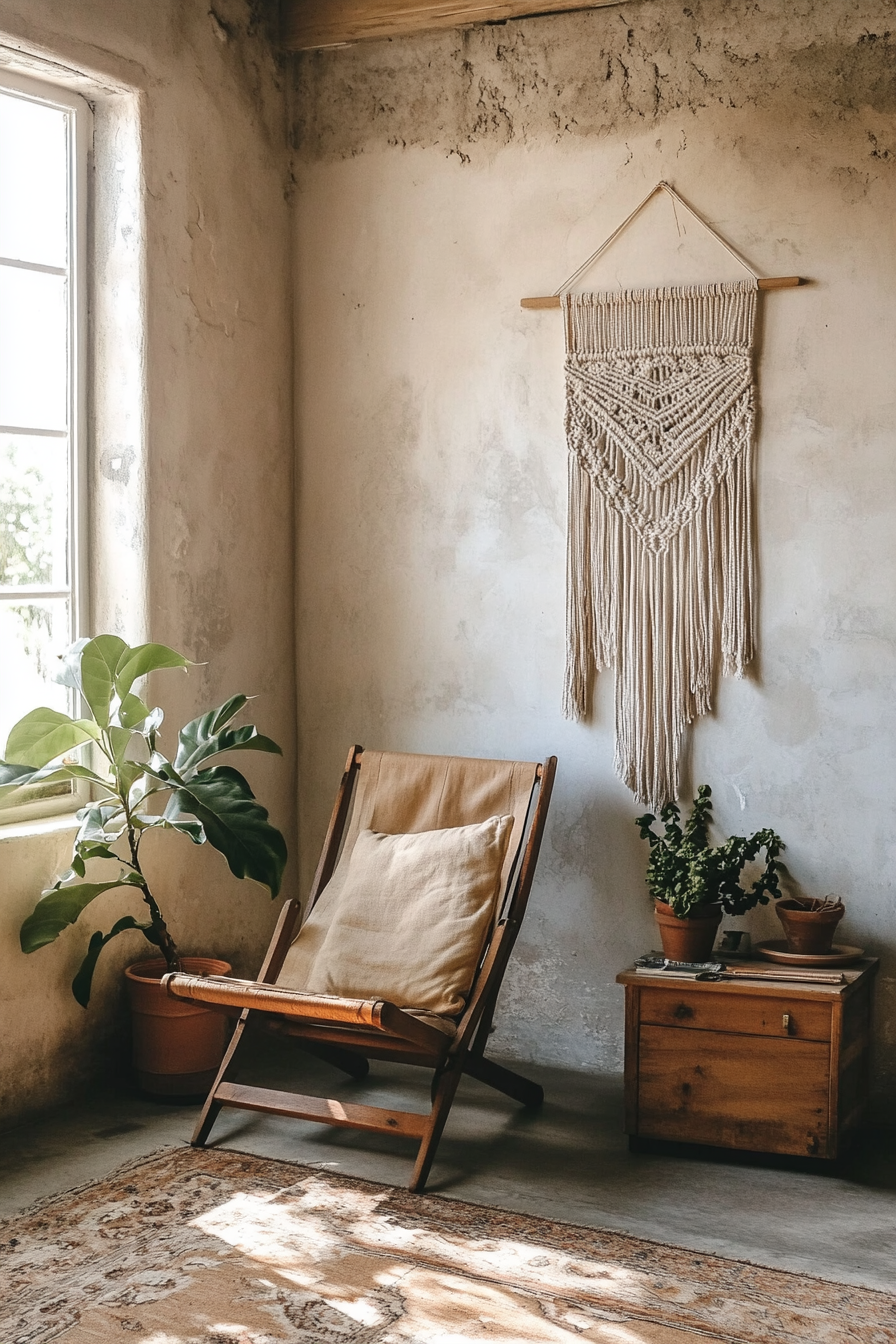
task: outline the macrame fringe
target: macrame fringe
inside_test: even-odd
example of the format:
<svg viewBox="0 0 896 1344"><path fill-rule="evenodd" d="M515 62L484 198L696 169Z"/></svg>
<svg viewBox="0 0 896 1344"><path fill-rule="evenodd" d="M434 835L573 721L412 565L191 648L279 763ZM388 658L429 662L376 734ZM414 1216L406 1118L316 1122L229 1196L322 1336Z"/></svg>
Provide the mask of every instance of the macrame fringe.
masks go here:
<svg viewBox="0 0 896 1344"><path fill-rule="evenodd" d="M657 809L678 794L681 735L697 715L711 712L715 673L741 676L753 655L754 568L751 509L753 409L751 359L756 286L745 284L603 296L566 296L568 359L569 519L567 571L568 652L563 713L576 720L588 716L594 673L605 667L615 668L615 769L640 802Z"/></svg>

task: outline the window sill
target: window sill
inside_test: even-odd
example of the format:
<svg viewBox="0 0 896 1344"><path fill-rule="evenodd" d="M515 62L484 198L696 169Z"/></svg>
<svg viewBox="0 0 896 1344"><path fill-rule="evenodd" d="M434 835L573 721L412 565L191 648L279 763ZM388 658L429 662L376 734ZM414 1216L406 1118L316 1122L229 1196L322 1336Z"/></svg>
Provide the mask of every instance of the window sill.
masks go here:
<svg viewBox="0 0 896 1344"><path fill-rule="evenodd" d="M74 811L70 811L46 817L27 820L14 821L0 825L0 843L8 841L54 833L66 830L76 830L80 824Z"/></svg>

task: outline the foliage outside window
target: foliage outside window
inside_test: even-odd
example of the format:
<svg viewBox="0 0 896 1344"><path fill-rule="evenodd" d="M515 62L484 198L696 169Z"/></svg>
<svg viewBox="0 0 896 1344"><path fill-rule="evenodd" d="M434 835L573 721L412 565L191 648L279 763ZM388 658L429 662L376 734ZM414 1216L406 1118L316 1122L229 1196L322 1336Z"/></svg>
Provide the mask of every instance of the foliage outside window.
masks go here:
<svg viewBox="0 0 896 1344"><path fill-rule="evenodd" d="M80 548L83 461L84 191L90 111L81 97L41 82L4 73L0 78L0 750L14 722L41 703L67 713L76 710L72 690L54 682L58 652L72 643L82 623L83 565ZM59 783L34 790L26 802L47 811L73 805L72 784Z"/></svg>

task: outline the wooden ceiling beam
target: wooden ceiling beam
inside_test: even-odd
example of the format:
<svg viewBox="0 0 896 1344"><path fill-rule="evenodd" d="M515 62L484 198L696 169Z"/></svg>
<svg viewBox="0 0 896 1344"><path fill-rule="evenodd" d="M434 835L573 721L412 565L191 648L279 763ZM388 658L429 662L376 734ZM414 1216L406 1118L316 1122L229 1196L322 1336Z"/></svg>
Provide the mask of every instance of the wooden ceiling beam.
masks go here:
<svg viewBox="0 0 896 1344"><path fill-rule="evenodd" d="M281 32L283 45L289 50L298 51L340 45L378 38L397 37L430 30L618 4L621 0L281 0Z"/></svg>

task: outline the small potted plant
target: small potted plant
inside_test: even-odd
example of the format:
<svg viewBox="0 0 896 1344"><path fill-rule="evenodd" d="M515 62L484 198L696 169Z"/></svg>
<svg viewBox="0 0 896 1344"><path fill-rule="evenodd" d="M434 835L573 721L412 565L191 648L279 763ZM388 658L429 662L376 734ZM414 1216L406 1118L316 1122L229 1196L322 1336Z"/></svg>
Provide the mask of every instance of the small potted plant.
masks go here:
<svg viewBox="0 0 896 1344"><path fill-rule="evenodd" d="M217 758L233 750L281 753L278 745L249 725L231 726L248 701L242 694L182 727L171 761L158 750L163 712L146 704L132 689L148 673L167 668L188 668L191 661L166 646L150 642L133 648L114 635L78 641L63 656L58 680L77 691L90 713L78 719L45 707L30 712L12 728L0 770L0 804L14 802L23 786L66 780L85 781L93 798L80 812L70 868L43 894L21 928L21 948L28 954L55 940L99 895L117 888L145 907L143 920L128 912L106 933L94 932L71 988L78 1003L87 1008L96 963L107 942L127 930L140 930L157 955L125 970L132 1010L135 1066L143 1090L180 1095L201 1092L210 1085L223 1051L225 1019L199 1005L177 1003L160 990L162 974L184 968L197 974L227 973L228 963L208 958L181 957L141 865L141 845L148 834L161 830L180 832L197 846L207 842L223 855L235 877L255 879L277 897L287 856L285 842L241 773ZM88 880L88 866L97 862L113 865L114 871L104 881ZM72 757L77 748L88 745L90 753L84 764Z"/></svg>
<svg viewBox="0 0 896 1344"><path fill-rule="evenodd" d="M648 889L655 902L655 914L665 955L674 960L705 960L710 956L718 926L723 914L738 915L780 896L778 855L785 848L779 836L767 827L748 838L734 836L714 848L709 841L709 829L712 818L711 788L701 784L686 824L682 828L678 804L668 803L661 810L662 835L652 829L657 817L647 813L636 821L642 839L648 840L650 851L646 877ZM765 850L765 868L749 888L742 887L739 880L746 865L755 860Z"/></svg>
<svg viewBox="0 0 896 1344"><path fill-rule="evenodd" d="M786 939L788 951L795 954L815 956L830 954L837 926L845 911L842 900L834 895L818 898L789 895L776 906L776 912L782 924Z"/></svg>

